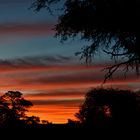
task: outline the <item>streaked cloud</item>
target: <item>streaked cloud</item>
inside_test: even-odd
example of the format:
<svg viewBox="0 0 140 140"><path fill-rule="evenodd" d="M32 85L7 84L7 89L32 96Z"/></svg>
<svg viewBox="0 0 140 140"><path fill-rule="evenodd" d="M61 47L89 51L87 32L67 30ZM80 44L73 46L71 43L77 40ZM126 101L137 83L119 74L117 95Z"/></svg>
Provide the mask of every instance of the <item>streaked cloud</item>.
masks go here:
<svg viewBox="0 0 140 140"><path fill-rule="evenodd" d="M73 89L75 90L71 89L65 89L67 90L62 90L48 91L50 92L44 91L36 91L36 93L28 93L23 96L29 100L40 100L55 99L53 98L57 99L70 98L70 99L79 98L83 98L85 94L87 91L87 89L80 89L82 90Z"/></svg>
<svg viewBox="0 0 140 140"><path fill-rule="evenodd" d="M46 100L30 100L36 105L54 105L55 107L55 105L70 106L73 104L77 105L78 104L82 103L83 100L78 98L79 99L74 98L70 99L69 98L65 99L60 99Z"/></svg>
<svg viewBox="0 0 140 140"><path fill-rule="evenodd" d="M49 70L50 66L53 66L53 68L51 67L52 69L56 67L54 66L61 65L65 65L63 64L68 63L69 65L75 60L69 57L58 55L55 56L37 56L27 57L11 59L0 59L0 71L4 71L2 72L9 71L7 72L12 71L16 70L15 71L21 70L22 72L22 68L24 70L28 69L27 70L33 69L31 70L38 69L44 69L48 68Z"/></svg>
<svg viewBox="0 0 140 140"><path fill-rule="evenodd" d="M53 27L54 23L42 22L38 22L34 23L24 23L26 24L20 23L6 23L0 24L0 36L7 35L25 36L29 36L28 37L32 36L47 35L54 35L54 32Z"/></svg>

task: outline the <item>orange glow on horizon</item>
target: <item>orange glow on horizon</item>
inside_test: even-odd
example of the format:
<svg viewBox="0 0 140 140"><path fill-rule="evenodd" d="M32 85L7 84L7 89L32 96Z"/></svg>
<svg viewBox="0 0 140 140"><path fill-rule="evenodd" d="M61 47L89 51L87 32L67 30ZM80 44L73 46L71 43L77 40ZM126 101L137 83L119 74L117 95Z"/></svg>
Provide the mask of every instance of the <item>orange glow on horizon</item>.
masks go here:
<svg viewBox="0 0 140 140"><path fill-rule="evenodd" d="M67 120L70 119L76 120L75 116L73 115L78 112L79 108L79 105L81 104L78 104L72 107L61 106L57 105L58 106L54 105L50 106L40 105L33 106L27 114L27 115L31 116L34 115L40 117L40 120L48 120L49 122L61 124L59 123L67 123Z"/></svg>

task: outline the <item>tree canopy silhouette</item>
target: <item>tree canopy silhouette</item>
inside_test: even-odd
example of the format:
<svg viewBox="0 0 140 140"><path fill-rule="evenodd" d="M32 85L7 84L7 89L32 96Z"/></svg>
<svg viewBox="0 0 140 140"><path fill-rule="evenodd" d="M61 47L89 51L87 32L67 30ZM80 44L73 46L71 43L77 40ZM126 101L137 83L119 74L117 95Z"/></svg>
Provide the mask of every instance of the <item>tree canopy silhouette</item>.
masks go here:
<svg viewBox="0 0 140 140"><path fill-rule="evenodd" d="M78 113L76 113L76 117L80 120L80 122L88 126L95 125L103 125L106 123L112 123L121 124L122 126L127 124L128 125L138 124L140 115L140 105L139 94L137 94L128 90L107 89L106 89L99 88L91 90L86 94L84 103L82 104Z"/></svg>
<svg viewBox="0 0 140 140"><path fill-rule="evenodd" d="M22 93L21 93L18 91L8 91L8 92L1 96L0 99L0 123L2 124L6 124L11 125L25 118L26 117L25 112L29 110L27 109L33 105L30 101L26 100L22 97Z"/></svg>
<svg viewBox="0 0 140 140"><path fill-rule="evenodd" d="M122 0L35 0L32 6L38 11L43 8L47 8L50 12L51 7L57 3L59 3L58 6L62 6L63 13L59 17L57 25L55 26L55 30L57 31L56 35L61 37L63 41L71 37L81 36L81 39L87 40L92 43L88 46L84 46L78 54L81 54L81 57L86 59L87 62L91 61L94 55L98 50L102 49L106 53L111 56L111 58L116 61L114 64L106 68L107 72L105 76L105 80L111 77L115 71L119 69L119 67L124 67L124 72L127 72L131 68L135 70L138 75L140 63L140 20L139 22L140 14L140 0L128 0L130 1Z"/></svg>

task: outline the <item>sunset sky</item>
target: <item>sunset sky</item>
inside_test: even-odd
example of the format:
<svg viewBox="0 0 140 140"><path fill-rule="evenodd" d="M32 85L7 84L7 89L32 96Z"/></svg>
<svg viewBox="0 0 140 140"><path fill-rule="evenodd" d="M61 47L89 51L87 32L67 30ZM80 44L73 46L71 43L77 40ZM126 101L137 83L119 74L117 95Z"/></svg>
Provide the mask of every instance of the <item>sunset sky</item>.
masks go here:
<svg viewBox="0 0 140 140"><path fill-rule="evenodd" d="M127 77L125 80L121 70L116 73L114 80L109 80L106 84L102 85L104 77L105 72L101 71L105 66L110 64L109 57L102 53L96 56L92 64L88 67L85 63L84 60L80 60L81 57L75 56L75 52L79 52L81 47L88 44L88 42L85 42L78 39L73 40L71 39L63 43L64 44L60 43L60 38L54 38L55 33L52 29L56 22L56 16L50 16L46 10L42 10L38 13L33 11L30 7L33 0L0 0L0 80L0 95L10 90L18 91L22 92L25 98L33 102L34 106L30 110L27 115L34 115L39 116L41 120L44 119L54 123L63 123L67 122L67 119L75 119L74 114L78 111L79 107L83 100L86 92L93 87L104 86L126 89L139 90L140 86L140 78L134 75L133 71L129 72Z"/></svg>

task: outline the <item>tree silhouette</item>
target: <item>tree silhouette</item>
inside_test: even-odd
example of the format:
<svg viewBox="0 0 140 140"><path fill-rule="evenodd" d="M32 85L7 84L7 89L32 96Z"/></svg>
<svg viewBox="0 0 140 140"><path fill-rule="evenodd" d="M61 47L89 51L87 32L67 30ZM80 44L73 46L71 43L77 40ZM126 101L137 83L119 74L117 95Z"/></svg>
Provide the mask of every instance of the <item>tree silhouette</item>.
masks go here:
<svg viewBox="0 0 140 140"><path fill-rule="evenodd" d="M25 114L25 113L29 107L31 107L33 104L29 101L25 100L22 96L22 93L21 93L17 91L8 91L8 92L1 96L0 99L0 118L1 118L0 122L3 124L14 125L12 124L16 125L16 123L17 123L21 120L23 120L26 115Z"/></svg>
<svg viewBox="0 0 140 140"><path fill-rule="evenodd" d="M26 120L25 120L27 124L32 125L36 125L40 123L40 118L36 116L32 116L30 117L26 117Z"/></svg>
<svg viewBox="0 0 140 140"><path fill-rule="evenodd" d="M125 125L131 125L135 124L140 120L138 119L140 116L140 101L138 98L140 97L139 94L126 90L110 89L104 89L100 88L98 89L94 89L88 92L85 97L85 100L80 109L78 113L76 113L76 117L80 120L81 123L91 126L89 125L102 125L112 123L121 124L122 126Z"/></svg>
<svg viewBox="0 0 140 140"><path fill-rule="evenodd" d="M35 0L32 6L38 11L43 8L47 8L50 12L51 7L57 3L61 3L57 5L59 6L63 4L63 13L59 16L58 23L55 27L56 32L57 30L56 36L60 36L64 40L69 39L67 38L79 36L83 39L91 42L91 45L83 47L79 53L76 54L81 54L81 57L86 59L86 62L90 62L97 50L102 50L109 55L110 55L113 60L115 60L115 64L112 65L106 68L107 72L105 76L105 80L111 77L115 71L119 69L119 67L124 67L124 72L127 72L131 68L135 70L138 75L140 63L140 23L138 19L140 18L140 0L128 0L130 1L122 0L76 0ZM117 62L117 58L119 58Z"/></svg>

